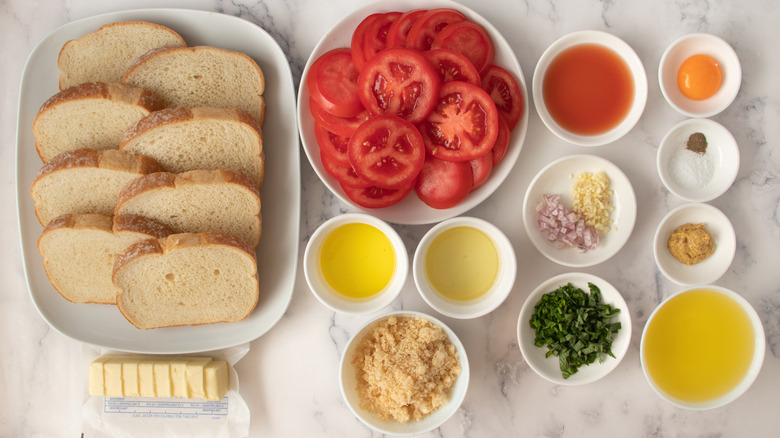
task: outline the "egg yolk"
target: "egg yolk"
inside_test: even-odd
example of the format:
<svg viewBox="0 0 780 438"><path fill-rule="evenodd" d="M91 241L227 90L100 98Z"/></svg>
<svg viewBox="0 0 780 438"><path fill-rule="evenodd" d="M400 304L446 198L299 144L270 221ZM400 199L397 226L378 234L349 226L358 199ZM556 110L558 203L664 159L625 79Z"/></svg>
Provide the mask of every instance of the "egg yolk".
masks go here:
<svg viewBox="0 0 780 438"><path fill-rule="evenodd" d="M717 92L721 85L722 79L722 73L718 61L710 56L702 54L697 54L686 59L679 68L677 76L677 83L682 94L691 99L696 100L703 100L711 97Z"/></svg>

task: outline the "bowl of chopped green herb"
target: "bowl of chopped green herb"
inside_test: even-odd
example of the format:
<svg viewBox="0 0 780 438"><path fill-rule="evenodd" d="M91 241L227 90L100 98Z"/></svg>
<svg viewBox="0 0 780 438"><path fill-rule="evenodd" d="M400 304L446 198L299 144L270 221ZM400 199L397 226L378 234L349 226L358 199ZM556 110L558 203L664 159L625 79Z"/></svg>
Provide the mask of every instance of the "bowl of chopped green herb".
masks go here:
<svg viewBox="0 0 780 438"><path fill-rule="evenodd" d="M526 362L541 377L559 385L578 385L590 383L600 379L616 368L626 353L631 339L631 320L627 305L619 291L608 282L594 275L583 273L566 273L549 279L538 286L527 298L520 312L517 329L519 347Z"/></svg>

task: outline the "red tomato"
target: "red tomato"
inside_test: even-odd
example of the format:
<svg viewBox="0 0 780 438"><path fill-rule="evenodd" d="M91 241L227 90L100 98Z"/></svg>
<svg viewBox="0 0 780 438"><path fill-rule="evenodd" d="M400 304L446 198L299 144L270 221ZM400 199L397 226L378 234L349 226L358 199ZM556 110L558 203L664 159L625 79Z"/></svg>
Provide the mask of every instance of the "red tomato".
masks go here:
<svg viewBox="0 0 780 438"><path fill-rule="evenodd" d="M393 22L402 14L399 12L388 12L381 15L369 23L366 29L364 36L363 50L366 61L372 58L380 51L387 48L387 43L388 31Z"/></svg>
<svg viewBox="0 0 780 438"><path fill-rule="evenodd" d="M370 118L370 114L365 110L356 116L347 118L336 116L326 111L318 104L314 100L310 98L310 111L316 123L320 123L327 130L343 137L350 137L354 131L359 125Z"/></svg>
<svg viewBox="0 0 780 438"><path fill-rule="evenodd" d="M353 63L351 51L345 48L340 48L329 51L318 58L311 66L308 72L306 84L311 97L326 111L340 117L349 117L356 116L364 109L358 97L357 90L357 84L358 72Z"/></svg>
<svg viewBox="0 0 780 438"><path fill-rule="evenodd" d="M444 28L436 36L431 45L431 49L448 48L454 50L466 56L472 63L476 69L480 72L493 62L495 53L494 45L491 38L482 26L474 22L468 21L455 23Z"/></svg>
<svg viewBox="0 0 780 438"><path fill-rule="evenodd" d="M500 113L505 119L511 131L522 115L523 109L523 99L522 92L517 82L510 72L499 66L495 65L489 65L483 73L482 80L482 87L490 95Z"/></svg>
<svg viewBox="0 0 780 438"><path fill-rule="evenodd" d="M383 13L376 13L368 16L361 21L356 28L351 38L351 44L350 46L354 64L358 71L361 71L366 62L364 47L365 36L372 22L380 17Z"/></svg>
<svg viewBox="0 0 780 438"><path fill-rule="evenodd" d="M355 187L351 187L342 185L342 188L345 193L352 201L361 206L367 208L381 208L388 207L397 203L404 199L414 188L414 184L409 184L408 186L397 189L388 189L376 187L369 187L365 188Z"/></svg>
<svg viewBox="0 0 780 438"><path fill-rule="evenodd" d="M462 54L453 50L443 48L422 52L425 56L435 67L439 76L443 82L448 82L453 80L467 82L477 86L481 86L481 81L479 73L474 67L472 63Z"/></svg>
<svg viewBox="0 0 780 438"><path fill-rule="evenodd" d="M470 193L473 183L473 175L471 166L469 162L452 162L444 161L428 155L421 169L415 185L415 190L418 196L425 204L437 209L444 209L452 207L461 202Z"/></svg>
<svg viewBox="0 0 780 438"><path fill-rule="evenodd" d="M342 187L366 188L371 186L371 184L359 177L348 161L346 164L340 163L323 151L321 151L320 156L323 167L326 171L329 174L337 180Z"/></svg>
<svg viewBox="0 0 780 438"><path fill-rule="evenodd" d="M493 166L495 166L502 161L508 149L511 133L507 123L503 117L499 117L499 127L498 134L490 155L493 157Z"/></svg>
<svg viewBox="0 0 780 438"><path fill-rule="evenodd" d="M466 21L467 19L463 14L456 10L447 8L440 8L430 10L418 18L412 25L407 36L406 47L413 48L422 51L429 50L436 35L444 28L450 24Z"/></svg>
<svg viewBox="0 0 780 438"><path fill-rule="evenodd" d="M450 81L442 85L439 99L435 109L426 121L419 125L428 153L445 161L467 161L482 157L492 149L498 135L498 114L495 105L488 94L479 87L461 81Z"/></svg>
<svg viewBox="0 0 780 438"><path fill-rule="evenodd" d="M393 22L388 30L387 39L387 48L398 47L405 47L407 35L414 21L428 10L418 9L406 12Z"/></svg>
<svg viewBox="0 0 780 438"><path fill-rule="evenodd" d="M403 48L391 48L382 51L366 63L358 78L358 95L365 108L372 114L387 114L396 115L416 124L426 119L436 104L441 82L434 68L419 51Z"/></svg>
<svg viewBox="0 0 780 438"><path fill-rule="evenodd" d="M349 138L331 132L324 128L321 123L315 123L314 129L316 138L322 154L326 154L335 162L345 166L350 165L347 153L347 146Z"/></svg>
<svg viewBox="0 0 780 438"><path fill-rule="evenodd" d="M472 182L472 191L483 185L488 179L492 172L493 166L493 154L485 154L483 157L469 161L471 168L473 177Z"/></svg>
<svg viewBox="0 0 780 438"><path fill-rule="evenodd" d="M356 173L374 186L385 188L398 188L412 184L416 178L423 163L425 155L425 148L421 134L413 124L397 116L389 115L375 116L359 126L350 139L347 145L347 155Z"/></svg>

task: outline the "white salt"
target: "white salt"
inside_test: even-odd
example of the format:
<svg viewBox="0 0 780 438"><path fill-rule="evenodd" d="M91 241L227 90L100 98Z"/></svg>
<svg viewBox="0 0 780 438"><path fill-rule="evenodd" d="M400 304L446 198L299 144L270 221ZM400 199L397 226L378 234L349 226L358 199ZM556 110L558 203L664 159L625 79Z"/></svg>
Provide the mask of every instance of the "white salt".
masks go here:
<svg viewBox="0 0 780 438"><path fill-rule="evenodd" d="M714 173L714 163L711 154L704 153L700 154L687 149L683 143L674 153L671 158L669 165L669 170L671 178L680 186L687 189L696 189L704 187L712 178Z"/></svg>

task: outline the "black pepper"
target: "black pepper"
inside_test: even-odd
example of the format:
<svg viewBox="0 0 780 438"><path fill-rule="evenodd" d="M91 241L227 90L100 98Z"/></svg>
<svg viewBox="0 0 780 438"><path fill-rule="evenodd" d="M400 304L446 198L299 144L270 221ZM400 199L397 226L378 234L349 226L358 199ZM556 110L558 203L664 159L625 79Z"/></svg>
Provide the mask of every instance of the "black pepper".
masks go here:
<svg viewBox="0 0 780 438"><path fill-rule="evenodd" d="M690 135L688 140L686 144L686 148L691 151L703 155L706 151L707 145L707 141L705 135L699 132L697 132Z"/></svg>

